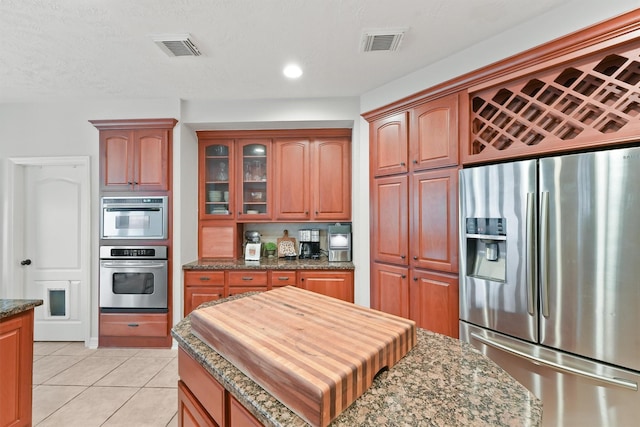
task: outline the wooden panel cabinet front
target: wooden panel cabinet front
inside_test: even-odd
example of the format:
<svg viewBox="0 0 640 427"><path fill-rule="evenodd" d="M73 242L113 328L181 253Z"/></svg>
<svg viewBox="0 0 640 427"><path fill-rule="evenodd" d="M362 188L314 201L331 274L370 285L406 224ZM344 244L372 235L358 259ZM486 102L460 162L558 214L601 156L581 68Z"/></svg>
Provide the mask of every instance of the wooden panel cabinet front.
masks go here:
<svg viewBox="0 0 640 427"><path fill-rule="evenodd" d="M199 225L199 258L221 258L234 259L239 257L241 253L238 235L239 235L239 225L233 221L200 220Z"/></svg>
<svg viewBox="0 0 640 427"><path fill-rule="evenodd" d="M312 153L312 174L311 193L313 198L312 219L329 221L340 220L350 221L351 217L351 147L350 138L344 137L340 138L324 138L315 140Z"/></svg>
<svg viewBox="0 0 640 427"><path fill-rule="evenodd" d="M276 172L274 189L275 197L275 217L279 220L305 220L311 218L310 206L311 202L310 189L310 151L309 140L305 138L293 139L279 139L275 141L275 156Z"/></svg>
<svg viewBox="0 0 640 427"><path fill-rule="evenodd" d="M413 175L413 210L411 218L411 266L416 267L448 272L458 272L458 248L457 235L458 219L457 210L458 168L446 168L420 172Z"/></svg>
<svg viewBox="0 0 640 427"><path fill-rule="evenodd" d="M100 313L100 336L106 336L165 337L168 335L168 315L164 313L144 314L137 313L133 314L119 313Z"/></svg>
<svg viewBox="0 0 640 427"><path fill-rule="evenodd" d="M194 398L217 425L226 426L227 411L225 401L226 391L223 386L214 379L201 365L182 349L178 349L178 374L181 380L189 390Z"/></svg>
<svg viewBox="0 0 640 427"><path fill-rule="evenodd" d="M0 320L0 360L2 361L0 371L0 426L25 427L32 425L32 381L33 359L33 329L34 309Z"/></svg>
<svg viewBox="0 0 640 427"><path fill-rule="evenodd" d="M298 272L300 285L304 289L353 303L354 301L354 278L353 271L340 271L302 270Z"/></svg>
<svg viewBox="0 0 640 427"><path fill-rule="evenodd" d="M374 121L370 124L371 156L371 172L375 177L408 172L408 158L409 148L407 111L397 114Z"/></svg>
<svg viewBox="0 0 640 427"><path fill-rule="evenodd" d="M410 284L410 318L416 322L417 326L435 332L458 338L459 334L458 320L459 314L458 303L458 276L418 270L412 270Z"/></svg>
<svg viewBox="0 0 640 427"><path fill-rule="evenodd" d="M409 269L405 267L396 266L378 263L373 262L371 269L371 308L405 318L409 318Z"/></svg>
<svg viewBox="0 0 640 427"><path fill-rule="evenodd" d="M245 408L241 404L234 396L229 393L227 393L229 403L228 407L229 413L229 425L232 427L261 427L263 424L256 418Z"/></svg>
<svg viewBox="0 0 640 427"><path fill-rule="evenodd" d="M209 415L206 410L188 388L183 381L179 380L178 383L178 412L177 414L179 427L220 427Z"/></svg>
<svg viewBox="0 0 640 427"><path fill-rule="evenodd" d="M296 271L292 270L291 271L277 270L269 270L269 288L275 288L285 286L297 286L297 276Z"/></svg>
<svg viewBox="0 0 640 427"><path fill-rule="evenodd" d="M447 166L458 165L458 94L456 93L426 103L411 110L411 125L410 148L411 169L415 171Z"/></svg>
<svg viewBox="0 0 640 427"><path fill-rule="evenodd" d="M407 175L375 178L372 183L371 194L372 211L371 236L372 260L386 262L401 265L408 265L409 243L409 200L408 179Z"/></svg>

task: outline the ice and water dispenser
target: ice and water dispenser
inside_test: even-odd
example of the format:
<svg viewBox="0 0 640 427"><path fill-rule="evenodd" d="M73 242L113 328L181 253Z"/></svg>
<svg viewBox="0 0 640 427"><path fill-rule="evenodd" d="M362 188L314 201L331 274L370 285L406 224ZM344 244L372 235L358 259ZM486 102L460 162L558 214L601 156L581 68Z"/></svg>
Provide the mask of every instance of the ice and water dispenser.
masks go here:
<svg viewBox="0 0 640 427"><path fill-rule="evenodd" d="M466 218L466 249L467 275L478 278L501 282L505 282L506 274L506 218Z"/></svg>

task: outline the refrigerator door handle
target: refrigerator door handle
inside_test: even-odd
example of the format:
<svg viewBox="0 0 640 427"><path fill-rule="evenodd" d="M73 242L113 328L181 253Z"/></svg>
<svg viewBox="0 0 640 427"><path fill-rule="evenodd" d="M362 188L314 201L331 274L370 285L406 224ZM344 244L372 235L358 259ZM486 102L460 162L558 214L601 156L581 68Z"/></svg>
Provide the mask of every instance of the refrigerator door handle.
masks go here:
<svg viewBox="0 0 640 427"><path fill-rule="evenodd" d="M526 275L527 297L527 311L531 316L535 316L535 309L534 305L535 297L535 285L536 279L535 274L536 270L535 257L536 257L535 238L535 223L534 219L535 211L535 193L527 193L526 198L526 228L527 232L526 241Z"/></svg>
<svg viewBox="0 0 640 427"><path fill-rule="evenodd" d="M540 223L540 275L541 297L541 309L542 315L546 318L548 318L550 314L549 303L549 273L548 269L549 257L549 191L541 192Z"/></svg>
<svg viewBox="0 0 640 427"><path fill-rule="evenodd" d="M506 344L501 343L493 339L488 338L475 333L471 333L471 337L486 345L527 360L532 363L549 367L558 371L576 375L634 391L638 391L638 383L620 378L615 378L607 377L571 367L562 365L558 363L528 354L522 351L512 348Z"/></svg>

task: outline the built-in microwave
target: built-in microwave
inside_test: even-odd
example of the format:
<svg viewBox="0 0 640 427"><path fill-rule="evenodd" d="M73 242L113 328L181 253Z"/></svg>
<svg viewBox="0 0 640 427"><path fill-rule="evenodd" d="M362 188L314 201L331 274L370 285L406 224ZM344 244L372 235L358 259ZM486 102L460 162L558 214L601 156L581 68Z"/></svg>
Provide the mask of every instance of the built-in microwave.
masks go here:
<svg viewBox="0 0 640 427"><path fill-rule="evenodd" d="M101 239L168 239L168 211L167 206L168 200L167 196L133 196L113 197L109 196L101 198Z"/></svg>

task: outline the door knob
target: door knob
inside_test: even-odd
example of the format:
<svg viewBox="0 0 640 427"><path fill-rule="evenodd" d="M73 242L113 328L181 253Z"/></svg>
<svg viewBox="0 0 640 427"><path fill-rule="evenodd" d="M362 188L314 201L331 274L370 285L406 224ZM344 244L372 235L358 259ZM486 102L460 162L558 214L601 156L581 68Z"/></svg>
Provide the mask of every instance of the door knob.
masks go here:
<svg viewBox="0 0 640 427"><path fill-rule="evenodd" d="M26 265L30 265L31 264L31 260L29 259L24 259L26 260L22 260L20 264L24 266Z"/></svg>

